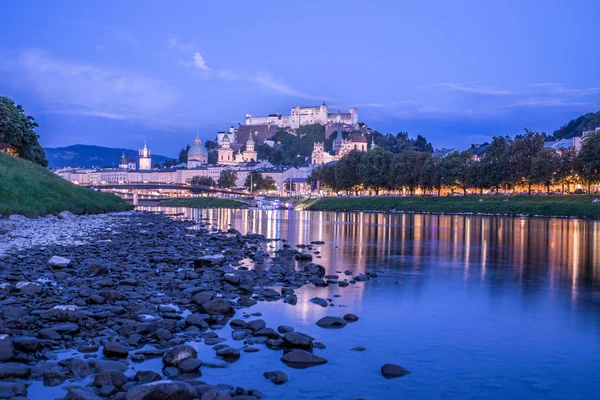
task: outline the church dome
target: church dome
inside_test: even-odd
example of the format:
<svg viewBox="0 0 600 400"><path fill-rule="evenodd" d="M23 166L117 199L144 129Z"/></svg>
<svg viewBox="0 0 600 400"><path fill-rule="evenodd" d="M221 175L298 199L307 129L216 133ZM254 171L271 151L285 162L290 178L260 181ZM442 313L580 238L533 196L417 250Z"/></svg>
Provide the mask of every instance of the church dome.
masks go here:
<svg viewBox="0 0 600 400"><path fill-rule="evenodd" d="M197 137L195 141L194 140L194 145L189 148L188 153L188 160L191 160L196 159L202 157L208 157L208 153L207 149L203 146L202 147L201 140Z"/></svg>
<svg viewBox="0 0 600 400"><path fill-rule="evenodd" d="M255 144L252 138L250 136L246 143L248 145L253 145Z"/></svg>
<svg viewBox="0 0 600 400"><path fill-rule="evenodd" d="M223 136L222 142L224 142L229 143L230 141L229 137L227 134Z"/></svg>

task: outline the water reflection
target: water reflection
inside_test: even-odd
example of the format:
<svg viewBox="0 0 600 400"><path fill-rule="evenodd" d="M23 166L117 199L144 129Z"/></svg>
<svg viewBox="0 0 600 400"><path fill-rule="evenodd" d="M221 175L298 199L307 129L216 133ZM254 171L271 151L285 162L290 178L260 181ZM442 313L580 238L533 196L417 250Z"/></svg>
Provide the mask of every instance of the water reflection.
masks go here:
<svg viewBox="0 0 600 400"><path fill-rule="evenodd" d="M385 269L406 266L418 270L434 261L456 268L461 267L466 277L475 266L483 281L490 269L511 268L515 279L522 282L532 278L548 278L550 286L569 287L573 296L577 296L578 286L584 284L597 286L600 280L600 248L594 244L600 243L600 222L574 219L521 218L448 215L350 213L264 210L203 209L144 207L149 211L158 211L170 214L181 214L183 218L199 221L205 219L214 223L221 229L235 228L244 233L251 232L264 234L267 238L284 238L294 245L323 239L330 245L322 247L319 262L326 266L341 264L361 272L369 268ZM280 247L282 242L275 242L272 251Z"/></svg>

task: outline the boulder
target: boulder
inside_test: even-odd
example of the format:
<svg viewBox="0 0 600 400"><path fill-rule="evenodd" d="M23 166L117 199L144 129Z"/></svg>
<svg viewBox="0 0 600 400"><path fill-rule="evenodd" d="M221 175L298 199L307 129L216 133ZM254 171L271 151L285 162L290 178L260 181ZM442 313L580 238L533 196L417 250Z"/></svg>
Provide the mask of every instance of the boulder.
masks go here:
<svg viewBox="0 0 600 400"><path fill-rule="evenodd" d="M305 350L312 352L313 348L313 343L311 339L306 336L299 333L292 332L284 333L283 339L284 343L284 347L291 349L295 348Z"/></svg>
<svg viewBox="0 0 600 400"><path fill-rule="evenodd" d="M188 358L177 365L177 367L181 372L186 373L193 373L198 371L202 364L202 361L196 358Z"/></svg>
<svg viewBox="0 0 600 400"><path fill-rule="evenodd" d="M129 351L127 347L117 342L109 342L104 345L103 351L103 355L108 358L116 358L114 359L123 358L127 358L129 355Z"/></svg>
<svg viewBox="0 0 600 400"><path fill-rule="evenodd" d="M306 351L297 349L289 352L285 354L281 357L281 361L290 367L300 369L316 366L327 363L326 359Z"/></svg>
<svg viewBox="0 0 600 400"><path fill-rule="evenodd" d="M7 362L5 363L0 363L0 380L18 378L28 378L31 372L30 367L24 364L15 362Z"/></svg>
<svg viewBox="0 0 600 400"><path fill-rule="evenodd" d="M353 322L358 321L359 317L353 314L349 313L343 316L343 319L348 322Z"/></svg>
<svg viewBox="0 0 600 400"><path fill-rule="evenodd" d="M56 216L60 219L67 220L72 220L76 218L76 215L69 211L62 211Z"/></svg>
<svg viewBox="0 0 600 400"><path fill-rule="evenodd" d="M189 400L199 397L195 388L188 383L180 381L161 380L132 387L126 394L126 400L164 400L168 399Z"/></svg>
<svg viewBox="0 0 600 400"><path fill-rule="evenodd" d="M204 312L211 315L220 315L231 316L235 313L232 302L222 299L214 299L216 300L211 300L204 303L201 306Z"/></svg>
<svg viewBox="0 0 600 400"><path fill-rule="evenodd" d="M315 298L311 298L310 301L311 303L319 305L323 307L328 307L328 303L325 299L317 297L313 297Z"/></svg>
<svg viewBox="0 0 600 400"><path fill-rule="evenodd" d="M323 328L342 328L346 326L347 322L342 319L342 318L330 316L327 316L320 319L316 322L317 325Z"/></svg>
<svg viewBox="0 0 600 400"><path fill-rule="evenodd" d="M224 259L224 256L221 254L217 254L213 255L209 255L201 257L195 260L194 261L194 267L198 268L209 267L220 264Z"/></svg>
<svg viewBox="0 0 600 400"><path fill-rule="evenodd" d="M156 381L160 381L162 379L161 375L153 371L147 370L145 371L138 371L134 377L134 381L142 383L148 383Z"/></svg>
<svg viewBox="0 0 600 400"><path fill-rule="evenodd" d="M277 385L283 384L284 383L288 381L288 378L286 374L282 371L273 371L271 372L266 372L263 374L265 378L269 379L272 382Z"/></svg>
<svg viewBox="0 0 600 400"><path fill-rule="evenodd" d="M0 382L0 398L5 399L11 398L19 396L23 396L23 397L27 396L27 387L24 383L4 382Z"/></svg>
<svg viewBox="0 0 600 400"><path fill-rule="evenodd" d="M384 364L381 368L381 374L386 378L393 378L400 377L411 373L407 370L400 366L393 364Z"/></svg>
<svg viewBox="0 0 600 400"><path fill-rule="evenodd" d="M218 357L222 358L227 361L231 361L236 360L240 358L240 352L236 349L229 347L224 347L226 348L219 349L216 354Z"/></svg>
<svg viewBox="0 0 600 400"><path fill-rule="evenodd" d="M55 269L61 269L70 266L71 262L71 260L64 257L58 256L53 256L48 260L48 265L49 265Z"/></svg>
<svg viewBox="0 0 600 400"><path fill-rule="evenodd" d="M44 386L48 386L51 387L61 385L66 379L66 375L63 373L59 371L52 370L48 370L43 372L43 382Z"/></svg>
<svg viewBox="0 0 600 400"><path fill-rule="evenodd" d="M74 389L70 389L65 398L65 400L103 400L102 397L101 397L97 395L92 392L82 388L72 388Z"/></svg>
<svg viewBox="0 0 600 400"><path fill-rule="evenodd" d="M183 344L185 345L179 345L174 347L167 352L162 359L164 366L178 366L182 362L188 359L193 358L197 358L197 352L192 346Z"/></svg>
<svg viewBox="0 0 600 400"><path fill-rule="evenodd" d="M200 399L201 400L231 400L232 398L229 394L222 390L212 389L210 390L205 392Z"/></svg>

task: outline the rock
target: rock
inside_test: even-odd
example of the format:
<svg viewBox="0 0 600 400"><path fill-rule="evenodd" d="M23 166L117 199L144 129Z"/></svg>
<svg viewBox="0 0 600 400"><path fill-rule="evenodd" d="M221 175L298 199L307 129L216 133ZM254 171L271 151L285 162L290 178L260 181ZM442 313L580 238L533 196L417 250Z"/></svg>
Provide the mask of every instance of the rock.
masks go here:
<svg viewBox="0 0 600 400"><path fill-rule="evenodd" d="M353 274L352 271L348 270L345 270L344 273L346 276L351 276Z"/></svg>
<svg viewBox="0 0 600 400"><path fill-rule="evenodd" d="M277 385L283 384L284 383L288 381L288 378L286 374L282 371L273 371L271 372L266 372L263 374L265 378L269 379L272 382Z"/></svg>
<svg viewBox="0 0 600 400"><path fill-rule="evenodd" d="M66 375L63 373L59 371L52 370L48 370L43 372L43 382L44 386L49 386L51 387L61 385L66 379Z"/></svg>
<svg viewBox="0 0 600 400"><path fill-rule="evenodd" d="M68 267L71 263L71 260L60 256L53 256L48 260L48 265L49 265L55 269L60 269Z"/></svg>
<svg viewBox="0 0 600 400"><path fill-rule="evenodd" d="M214 297L214 292L210 291L204 291L206 292L201 292L194 295L193 300L197 305L201 305L213 299Z"/></svg>
<svg viewBox="0 0 600 400"><path fill-rule="evenodd" d="M320 319L316 322L317 325L323 328L342 328L346 326L347 322L342 319L342 318L330 316L327 316Z"/></svg>
<svg viewBox="0 0 600 400"><path fill-rule="evenodd" d="M287 332L289 333L285 333L283 337L284 345L287 348L296 348L305 350L312 351L313 347L313 343L311 339L306 336L299 333L291 332Z"/></svg>
<svg viewBox="0 0 600 400"><path fill-rule="evenodd" d="M317 297L315 297L310 299L310 302L321 306L324 307L328 307L328 303L325 299Z"/></svg>
<svg viewBox="0 0 600 400"><path fill-rule="evenodd" d="M76 218L76 215L69 211L62 211L56 216L60 219L68 220L72 220Z"/></svg>
<svg viewBox="0 0 600 400"><path fill-rule="evenodd" d="M266 328L266 323L263 319L258 319L250 321L246 324L246 328L249 329L254 332L258 331L262 329Z"/></svg>
<svg viewBox="0 0 600 400"><path fill-rule="evenodd" d="M227 361L234 360L236 360L240 358L240 352L236 349L230 347L226 347L221 349L217 351L216 355L221 358L222 358Z"/></svg>
<svg viewBox="0 0 600 400"><path fill-rule="evenodd" d="M201 330L205 330L209 328L209 326L206 320L209 316L205 314L189 314L186 318L185 323L189 326L195 326L199 328Z"/></svg>
<svg viewBox="0 0 600 400"><path fill-rule="evenodd" d="M19 293L20 294L33 296L41 293L43 289L42 287L43 286L38 283L32 282L22 281L16 283L15 288Z"/></svg>
<svg viewBox="0 0 600 400"><path fill-rule="evenodd" d="M89 364L82 360L78 358L74 358L67 360L65 360L67 369L71 372L76 379L83 379L92 374L93 373L92 369Z"/></svg>
<svg viewBox="0 0 600 400"><path fill-rule="evenodd" d="M92 392L91 392L82 388L72 388L74 389L70 389L65 398L65 400L101 400L103 399Z"/></svg>
<svg viewBox="0 0 600 400"><path fill-rule="evenodd" d="M168 330L163 328L159 328L154 334L155 338L161 341L171 340L170 339L172 338L172 333Z"/></svg>
<svg viewBox="0 0 600 400"><path fill-rule="evenodd" d="M241 279L239 275L231 273L228 273L224 275L224 280L228 283L232 285L237 286L240 284Z"/></svg>
<svg viewBox="0 0 600 400"><path fill-rule="evenodd" d="M233 307L233 303L229 301L221 299L214 299L216 300L211 300L204 303L201 306L204 312L211 315L219 315L232 316L235 312Z"/></svg>
<svg viewBox="0 0 600 400"><path fill-rule="evenodd" d="M410 373L410 371L406 370L402 367L394 364L384 364L381 368L381 374L386 378L391 378L400 377Z"/></svg>
<svg viewBox="0 0 600 400"><path fill-rule="evenodd" d="M26 216L15 214L11 214L13 215L9 215L8 219L9 221L20 222L28 221L29 220Z"/></svg>
<svg viewBox="0 0 600 400"><path fill-rule="evenodd" d="M298 261L303 262L307 261L311 261L313 260L313 256L311 254L307 253L298 253L293 257Z"/></svg>
<svg viewBox="0 0 600 400"><path fill-rule="evenodd" d="M27 365L21 363L13 362L7 362L3 363L0 363L0 380L18 378L28 378L30 374L31 370Z"/></svg>
<svg viewBox="0 0 600 400"><path fill-rule="evenodd" d="M164 366L178 366L178 364L188 359L193 358L197 358L197 352L192 346L186 345L179 345L174 347L167 352L162 359Z"/></svg>
<svg viewBox="0 0 600 400"><path fill-rule="evenodd" d="M101 395L108 396L114 394L124 385L128 382L128 378L121 372L117 371L105 371L95 376L93 383L100 391Z"/></svg>
<svg viewBox="0 0 600 400"><path fill-rule="evenodd" d="M222 390L214 390L214 389L208 391L204 393L200 399L201 400L231 400L232 398L229 394Z"/></svg>
<svg viewBox="0 0 600 400"><path fill-rule="evenodd" d="M52 326L52 330L59 333L68 333L70 334L75 333L79 331L79 326L75 323L65 323L63 324L59 324Z"/></svg>
<svg viewBox="0 0 600 400"><path fill-rule="evenodd" d="M290 326L284 325L279 325L277 329L279 333L284 334L289 332L293 332L294 330L294 328Z"/></svg>
<svg viewBox="0 0 600 400"><path fill-rule="evenodd" d="M198 393L194 387L188 383L180 381L161 380L132 387L127 393L126 400L165 400L169 399L186 400L191 400L198 397Z"/></svg>
<svg viewBox="0 0 600 400"><path fill-rule="evenodd" d="M350 348L350 350L355 351L364 351L367 349L361 346L353 346L355 347Z"/></svg>
<svg viewBox="0 0 600 400"><path fill-rule="evenodd" d="M5 307L3 311L2 312L2 317L6 319L16 319L22 317L26 315L26 312L21 309L17 307L12 307L8 306L10 307Z"/></svg>
<svg viewBox="0 0 600 400"><path fill-rule="evenodd" d="M188 358L177 365L177 367L181 372L188 373L197 372L201 366L202 365L202 361L196 358Z"/></svg>
<svg viewBox="0 0 600 400"><path fill-rule="evenodd" d="M47 328L38 331L38 336L43 339L60 340L62 336L58 332L53 329ZM78 331L78 326L75 324L77 328Z"/></svg>
<svg viewBox="0 0 600 400"><path fill-rule="evenodd" d="M201 257L198 259L194 260L194 267L198 268L209 267L220 264L223 261L224 257L222 254L217 254L213 255L209 255Z"/></svg>
<svg viewBox="0 0 600 400"><path fill-rule="evenodd" d="M142 383L147 383L156 381L160 381L162 379L161 375L153 371L138 371L134 377L134 381Z"/></svg>
<svg viewBox="0 0 600 400"><path fill-rule="evenodd" d="M343 315L343 319L348 322L353 322L358 321L359 318L355 315L350 313Z"/></svg>
<svg viewBox="0 0 600 400"><path fill-rule="evenodd" d="M23 397L27 396L27 386L22 383L4 382L0 382L0 398L5 399L11 398L19 396L23 396Z"/></svg>
<svg viewBox="0 0 600 400"><path fill-rule="evenodd" d="M89 362L96 372L103 372L109 370L114 370L118 371L123 372L127 370L127 366L121 362L108 360L94 360Z"/></svg>
<svg viewBox="0 0 600 400"><path fill-rule="evenodd" d="M319 365L327 363L326 359L306 351L297 349L289 352L285 354L281 357L281 361L287 365L293 368L301 369Z"/></svg>
<svg viewBox="0 0 600 400"><path fill-rule="evenodd" d="M39 341L37 338L25 336L21 336L23 337L18 337L13 340L13 346L18 350L28 353L34 353L38 349L39 345Z"/></svg>
<svg viewBox="0 0 600 400"><path fill-rule="evenodd" d="M129 355L129 351L127 347L117 342L109 342L104 345L103 352L104 356L108 358L112 358L116 359L121 358L127 358Z"/></svg>
<svg viewBox="0 0 600 400"><path fill-rule="evenodd" d="M6 338L0 339L0 362L8 361L9 360L13 357L14 353L14 348L12 340L10 340L7 336Z"/></svg>

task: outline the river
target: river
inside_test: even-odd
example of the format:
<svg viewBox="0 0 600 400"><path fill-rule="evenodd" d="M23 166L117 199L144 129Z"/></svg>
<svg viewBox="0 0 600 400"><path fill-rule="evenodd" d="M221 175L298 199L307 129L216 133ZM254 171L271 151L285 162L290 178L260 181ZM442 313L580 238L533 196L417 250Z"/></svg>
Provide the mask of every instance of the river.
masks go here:
<svg viewBox="0 0 600 400"><path fill-rule="evenodd" d="M443 215L352 213L265 210L159 208L151 207L146 210L183 214L179 218L210 221L222 229L234 228L242 232L260 233L272 238L284 238L292 245L321 240L326 244L314 248L320 252L314 262L322 264L331 274L348 269L354 273L377 272L380 277L345 288L334 286L324 288L306 287L298 290L298 304L294 306L280 302L260 302L247 312L261 312L269 327L286 323L321 340L328 347L317 354L329 359L326 365L304 370L289 369L279 361L279 353L267 350L242 358L225 370L203 369L203 380L219 383L219 378L263 390L272 399L297 398L382 399L485 398L572 399L597 398L600 387L600 254L600 222L574 219L520 218ZM324 315L341 316L350 311L361 319L340 330L323 330L314 323ZM267 381L257 382L258 371L282 369L291 377L286 384L276 387ZM386 363L399 364L413 373L401 378L387 380L380 375L380 366ZM308 301L315 296L333 298L333 307L323 308ZM214 358L214 350L201 345L198 357ZM278 249L283 242L271 242L270 252ZM350 351L353 346L364 346L366 351Z"/></svg>

